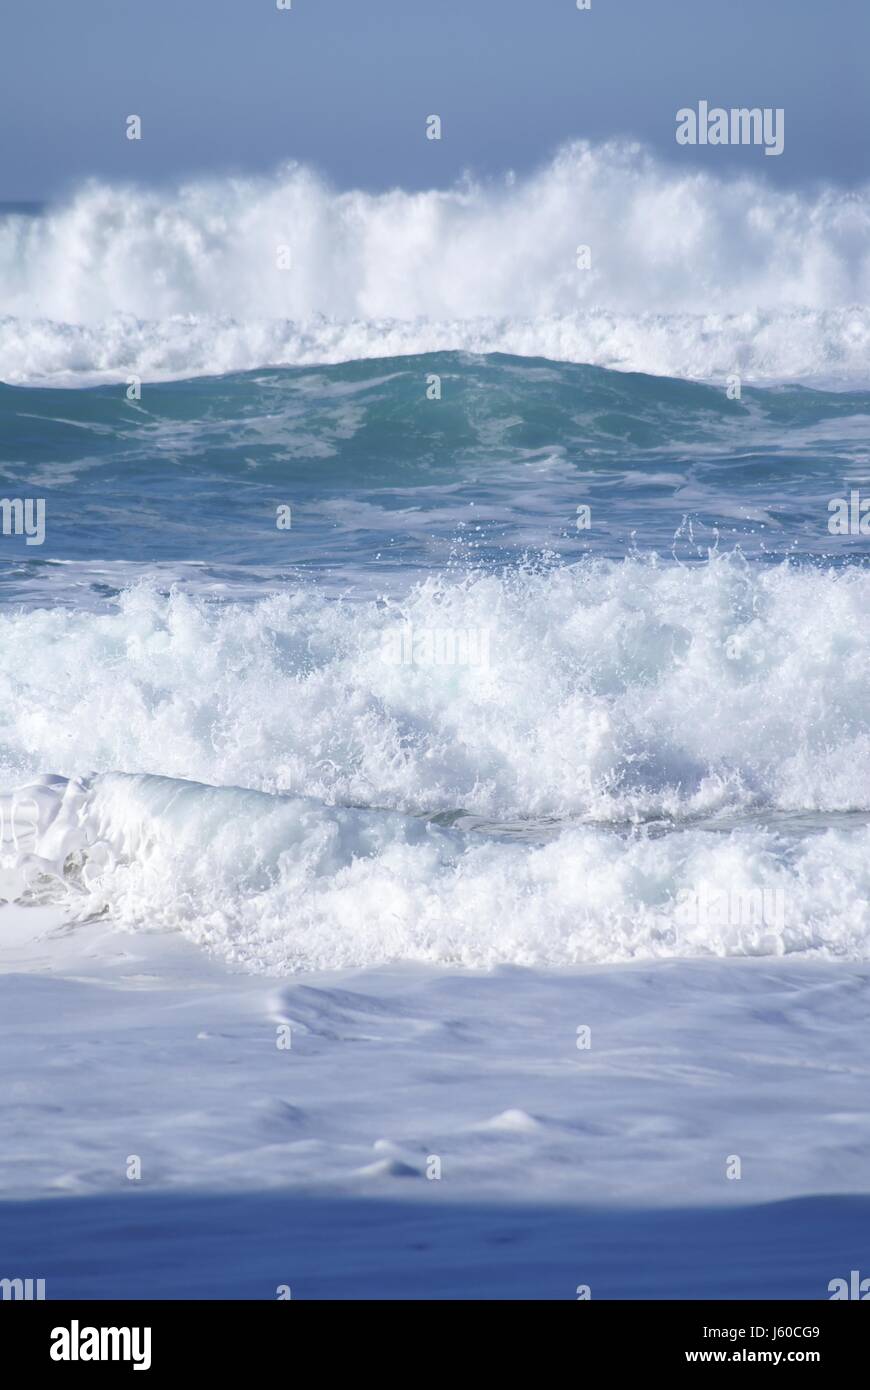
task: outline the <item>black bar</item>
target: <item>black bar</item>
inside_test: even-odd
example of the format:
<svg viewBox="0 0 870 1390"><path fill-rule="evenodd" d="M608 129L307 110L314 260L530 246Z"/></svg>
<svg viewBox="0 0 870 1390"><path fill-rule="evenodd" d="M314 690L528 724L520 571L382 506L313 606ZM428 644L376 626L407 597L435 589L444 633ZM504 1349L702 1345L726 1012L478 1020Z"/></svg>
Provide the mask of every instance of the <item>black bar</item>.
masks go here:
<svg viewBox="0 0 870 1390"><path fill-rule="evenodd" d="M852 1301L730 1302L580 1301L568 1310L528 1301L519 1306L473 1301L432 1305L403 1301L397 1318L395 1305L382 1302L320 1302L290 1299L265 1302L242 1301L108 1302L0 1302L0 1327L6 1364L41 1372L134 1374L134 1360L152 1377L183 1371L256 1374L285 1367L292 1380L303 1374L300 1355L306 1355L308 1381L315 1369L329 1377L347 1356L351 1371L376 1374L404 1363L404 1373L415 1380L419 1368L401 1349L409 1332L426 1338L412 1353L428 1375L441 1364L453 1379L464 1357L459 1343L444 1338L445 1332L468 1333L491 1374L502 1358L510 1371L515 1357L531 1355L542 1371L550 1356L570 1354L576 1370L664 1372L718 1366L731 1371L758 1364L775 1370L803 1364L826 1374L862 1363L870 1322L866 1313ZM525 1340L542 1318L551 1341L542 1347ZM118 1329L130 1333L97 1341L89 1329ZM126 1359L85 1360L94 1349L110 1357L116 1348ZM52 1359L52 1349L71 1358L76 1351L79 1359Z"/></svg>

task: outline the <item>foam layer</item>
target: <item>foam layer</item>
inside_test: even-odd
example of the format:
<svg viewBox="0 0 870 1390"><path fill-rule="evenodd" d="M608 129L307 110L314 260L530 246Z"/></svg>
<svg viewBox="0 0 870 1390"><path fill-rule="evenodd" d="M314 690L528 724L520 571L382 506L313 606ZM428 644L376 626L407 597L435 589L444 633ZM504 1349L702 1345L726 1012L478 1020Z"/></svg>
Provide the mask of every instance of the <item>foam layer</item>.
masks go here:
<svg viewBox="0 0 870 1390"><path fill-rule="evenodd" d="M674 375L710 376L737 370L748 376L866 376L870 323L865 306L870 301L869 192L782 193L752 179L722 180L658 163L634 144L603 145L572 144L536 176L424 193L336 193L307 168L291 164L271 178L195 182L169 192L92 184L43 217L7 217L0 230L0 377L13 382L121 380L130 371L148 379L241 370L268 363L329 362L450 348L544 356ZM578 269L578 246L591 248L591 269Z"/></svg>
<svg viewBox="0 0 870 1390"><path fill-rule="evenodd" d="M867 384L870 355L870 312L863 306L837 310L793 309L720 314L626 314L601 308L529 319L305 321L276 319L239 320L225 316L194 314L153 321L118 314L90 326L40 319L0 318L0 379L13 384L83 386L123 381L132 374L147 382L246 371L264 365L315 365L452 350L483 354L498 352L683 378L716 379L737 371L748 381L808 380L827 387Z"/></svg>
<svg viewBox="0 0 870 1390"><path fill-rule="evenodd" d="M80 916L104 912L128 928L177 930L248 969L276 974L303 968L330 969L406 960L485 966L502 963L555 965L669 956L766 955L811 951L864 959L870 951L870 829L794 841L755 828L716 837L698 830L633 841L603 830L571 829L546 846L486 842L391 813L329 808L308 800L143 776L109 774L79 782L50 782L54 804L45 804L46 783L18 792L19 807L42 795L34 846L22 863L31 894L54 900L71 898ZM709 910L713 894L728 895L721 910Z"/></svg>
<svg viewBox="0 0 870 1390"><path fill-rule="evenodd" d="M116 611L93 613L56 608L0 613L0 649L15 656L0 669L0 775L13 784L48 769L73 777L92 770L146 772L424 814L462 810L493 819L579 816L602 821L726 814L753 808L831 812L869 810L870 695L866 675L870 658L870 575L867 571L748 565L735 555L688 568L635 560L587 563L545 571L427 579L400 601L335 602L309 586L251 603L217 603L179 593L162 596L146 583L123 593ZM435 650L446 634L454 649Z"/></svg>

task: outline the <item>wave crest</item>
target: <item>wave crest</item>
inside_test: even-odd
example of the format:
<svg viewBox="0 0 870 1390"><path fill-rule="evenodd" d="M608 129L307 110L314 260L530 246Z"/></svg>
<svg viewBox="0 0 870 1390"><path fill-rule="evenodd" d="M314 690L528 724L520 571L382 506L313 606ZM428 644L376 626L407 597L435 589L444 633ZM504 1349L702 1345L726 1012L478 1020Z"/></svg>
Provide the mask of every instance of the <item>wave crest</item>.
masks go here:
<svg viewBox="0 0 870 1390"><path fill-rule="evenodd" d="M430 815L461 810L494 820L579 816L607 823L752 811L870 811L869 576L866 570L752 566L734 554L687 568L634 559L529 571L428 578L399 600L338 602L305 586L252 603L219 603L142 584L123 593L116 612L46 610L0 613L0 645L17 659L0 670L0 774L18 781L48 768L73 777L86 770L148 772ZM446 632L467 645L451 661L430 658L412 642ZM410 632L411 652L398 639Z"/></svg>
<svg viewBox="0 0 870 1390"><path fill-rule="evenodd" d="M865 375L870 328L865 307L870 299L870 192L783 192L751 179L726 180L660 163L635 144L612 142L602 146L574 143L535 175L424 193L337 193L303 165L290 165L271 178L192 182L170 192L90 183L65 204L37 218L9 216L0 223L0 378L13 382L121 380L128 373L155 378L451 349L544 356L671 375L708 376L736 370L753 377ZM591 269L577 269L580 245L591 249Z"/></svg>
<svg viewBox="0 0 870 1390"><path fill-rule="evenodd" d="M492 843L391 813L325 807L313 801L153 777L108 774L67 784L52 777L19 792L20 803L41 795L33 848L24 860L29 895L75 902L79 917L103 912L133 930L176 930L248 970L276 974L302 969L336 969L407 960L485 968L500 964L551 966L668 957L759 955L816 952L865 960L870 950L870 828L796 841L755 828L713 837L697 829L635 840L590 828L566 829L550 844Z"/></svg>

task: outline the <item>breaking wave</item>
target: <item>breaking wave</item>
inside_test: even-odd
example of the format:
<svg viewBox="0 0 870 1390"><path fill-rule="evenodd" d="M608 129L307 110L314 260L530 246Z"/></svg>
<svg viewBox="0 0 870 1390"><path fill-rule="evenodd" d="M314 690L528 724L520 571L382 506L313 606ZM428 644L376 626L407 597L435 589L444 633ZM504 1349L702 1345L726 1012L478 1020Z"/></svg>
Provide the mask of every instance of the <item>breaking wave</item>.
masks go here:
<svg viewBox="0 0 870 1390"><path fill-rule="evenodd" d="M48 769L71 777L92 771L145 772L427 815L460 811L501 821L525 817L576 817L611 822L768 810L841 812L870 810L870 624L870 573L862 567L752 566L733 554L688 568L641 560L588 562L547 570L426 578L401 599L341 602L305 586L252 602L220 602L140 583L122 594L114 611L8 610L0 614L0 646L15 657L0 668L0 777L17 782ZM467 661L408 660L399 636L442 632L473 639Z"/></svg>
<svg viewBox="0 0 870 1390"><path fill-rule="evenodd" d="M92 183L40 216L7 215L0 222L0 376L11 383L83 384L135 376L151 379L226 373L267 365L325 363L450 349L538 356L676 376L707 377L737 371L748 378L866 379L870 338L870 193L866 190L779 191L751 178L722 179L660 163L634 143L572 144L537 174L428 192L338 193L307 167L291 164L271 177L196 181L170 191ZM589 246L590 268L578 269L580 246Z"/></svg>
<svg viewBox="0 0 870 1390"><path fill-rule="evenodd" d="M628 839L590 827L568 828L546 845L491 842L390 812L328 807L309 799L214 787L162 777L107 774L78 782L48 777L6 799L18 824L16 855L6 855L5 892L35 901L71 899L80 917L103 913L132 930L176 930L250 971L278 974L300 969L333 969L407 960L485 968L504 963L547 966L679 956L777 955L806 951L866 960L870 947L870 828L800 839L752 827L714 838L700 830L685 830L660 838ZM686 914L685 904L698 898L700 886L728 885L725 909Z"/></svg>
<svg viewBox="0 0 870 1390"><path fill-rule="evenodd" d="M399 601L338 602L309 587L239 604L136 585L109 611L9 610L0 617L0 645L15 656L0 672L3 782L24 789L5 797L1 896L68 900L79 915L102 913L137 929L177 929L243 967L273 973L410 960L465 964L562 964L655 957L819 951L863 959L870 956L870 690L868 686L870 577L864 569L749 565L734 555L689 568L641 560L593 561L548 571L428 578ZM488 632L467 665L384 659L396 632ZM730 913L686 924L679 907L700 884L726 884L731 894L775 893L776 914Z"/></svg>

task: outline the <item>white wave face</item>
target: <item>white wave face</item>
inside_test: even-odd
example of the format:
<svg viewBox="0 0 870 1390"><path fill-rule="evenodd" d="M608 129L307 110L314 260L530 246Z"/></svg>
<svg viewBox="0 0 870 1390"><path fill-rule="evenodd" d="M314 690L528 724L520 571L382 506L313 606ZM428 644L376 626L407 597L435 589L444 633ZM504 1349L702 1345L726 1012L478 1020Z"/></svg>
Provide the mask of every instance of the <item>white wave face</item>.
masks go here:
<svg viewBox="0 0 870 1390"><path fill-rule="evenodd" d="M680 956L776 955L809 952L863 959L870 954L870 832L829 832L797 844L757 828L714 838L690 829L659 839L628 840L596 829L570 829L546 846L484 842L392 813L330 808L309 800L151 777L109 774L78 782L49 778L18 793L18 804L38 804L42 819L22 872L40 900L73 898L82 917L106 911L125 928L178 931L250 971L280 974L304 968L329 969L408 961L487 967L503 963L548 966ZM685 911L703 892L704 910Z"/></svg>
<svg viewBox="0 0 870 1390"><path fill-rule="evenodd" d="M92 771L145 772L426 815L459 810L494 820L571 816L606 822L738 814L758 808L788 812L870 811L870 624L870 572L748 565L735 555L687 568L641 561L593 562L546 571L426 579L400 601L335 601L309 587L247 603L229 603L138 585L122 594L116 611L94 613L61 608L0 612L0 649L16 656L0 668L0 776L11 785L47 770L73 777ZM455 637L454 649L433 662L428 646L444 633Z"/></svg>
<svg viewBox="0 0 870 1390"><path fill-rule="evenodd" d="M62 900L81 916L100 912L133 929L177 929L247 969L276 973L410 960L483 966L505 963L557 965L669 956L820 953L870 959L870 686L870 573L752 565L731 555L689 568L638 561L423 581L401 602L339 602L309 588L240 604L134 586L111 612L45 609L0 614L0 650L16 654L0 671L0 781L24 789L0 799L0 899ZM432 662L427 634L462 636L468 661Z"/></svg>
<svg viewBox="0 0 870 1390"><path fill-rule="evenodd" d="M870 191L779 192L754 179L723 180L659 163L634 144L571 145L536 176L421 193L337 193L306 168L292 164L272 178L194 182L171 192L90 184L66 204L38 218L8 217L0 228L0 375L5 381L78 383L138 376L151 379L439 350L502 351L675 375L711 377L734 370L751 377L866 378L870 337ZM578 269L579 246L590 247L591 268Z"/></svg>

